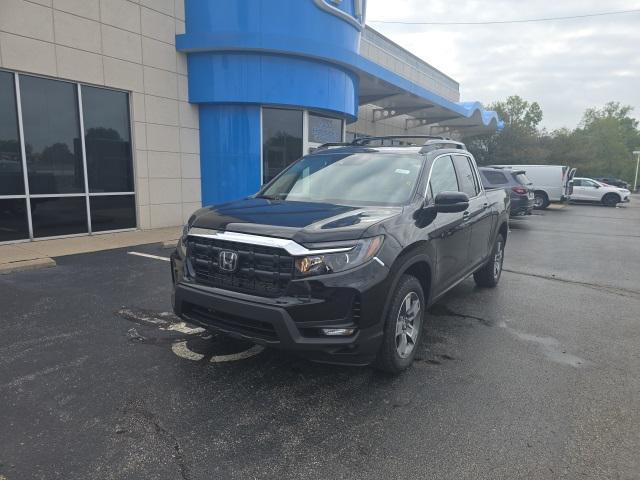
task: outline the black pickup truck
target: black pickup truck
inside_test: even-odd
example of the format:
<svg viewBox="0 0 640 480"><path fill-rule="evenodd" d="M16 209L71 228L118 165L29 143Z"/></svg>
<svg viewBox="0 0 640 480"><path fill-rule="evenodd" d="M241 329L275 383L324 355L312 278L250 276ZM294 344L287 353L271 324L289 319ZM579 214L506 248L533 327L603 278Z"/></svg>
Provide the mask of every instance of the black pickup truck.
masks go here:
<svg viewBox="0 0 640 480"><path fill-rule="evenodd" d="M374 146L386 142L388 137L371 137L343 146L328 146L298 160L251 197L200 209L191 216L171 260L174 289L173 302L175 313L185 320L225 334L264 345L295 351L315 361L354 365L374 364L382 370L397 373L412 364L426 324L428 306L471 274L479 286L495 287L500 278L508 229L508 197L503 189L485 192L474 159L462 143L440 138L424 137L418 146Z"/></svg>

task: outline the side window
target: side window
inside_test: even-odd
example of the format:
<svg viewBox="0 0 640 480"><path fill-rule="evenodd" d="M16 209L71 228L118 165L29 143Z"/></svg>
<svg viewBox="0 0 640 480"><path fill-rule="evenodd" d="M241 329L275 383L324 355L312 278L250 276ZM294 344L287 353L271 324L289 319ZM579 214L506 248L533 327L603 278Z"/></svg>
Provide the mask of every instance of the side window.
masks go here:
<svg viewBox="0 0 640 480"><path fill-rule="evenodd" d="M457 175L460 186L459 190L465 193L470 197L475 197L479 192L474 173L469 160L466 156L454 155L454 162Z"/></svg>
<svg viewBox="0 0 640 480"><path fill-rule="evenodd" d="M430 185L431 193L433 198L443 191L458 191L459 189L454 167L450 156L443 156L436 159L432 167Z"/></svg>
<svg viewBox="0 0 640 480"><path fill-rule="evenodd" d="M507 177L501 172L486 170L482 172L484 176L491 185L507 184L508 182Z"/></svg>
<svg viewBox="0 0 640 480"><path fill-rule="evenodd" d="M573 181L573 185L574 187L578 186L582 186L582 181L578 179L574 179Z"/></svg>
<svg viewBox="0 0 640 480"><path fill-rule="evenodd" d="M590 180L583 180L582 182L582 186L591 187L597 187L597 184L594 182Z"/></svg>

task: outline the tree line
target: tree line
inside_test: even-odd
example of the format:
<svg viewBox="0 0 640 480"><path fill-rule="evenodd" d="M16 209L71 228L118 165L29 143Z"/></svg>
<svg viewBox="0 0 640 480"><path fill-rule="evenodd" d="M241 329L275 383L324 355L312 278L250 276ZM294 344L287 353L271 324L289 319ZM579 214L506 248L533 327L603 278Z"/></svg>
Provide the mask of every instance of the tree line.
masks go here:
<svg viewBox="0 0 640 480"><path fill-rule="evenodd" d="M480 165L501 164L547 164L568 165L578 169L578 175L590 177L613 176L632 183L636 165L632 152L640 149L640 137L639 122L631 116L633 107L615 102L610 102L601 108L590 108L585 111L581 121L575 129L563 128L551 131L539 127L543 117L542 109L537 102L529 102L516 95L490 105L487 109L496 111L505 124L504 129L500 132L467 140L467 146L474 155Z"/></svg>

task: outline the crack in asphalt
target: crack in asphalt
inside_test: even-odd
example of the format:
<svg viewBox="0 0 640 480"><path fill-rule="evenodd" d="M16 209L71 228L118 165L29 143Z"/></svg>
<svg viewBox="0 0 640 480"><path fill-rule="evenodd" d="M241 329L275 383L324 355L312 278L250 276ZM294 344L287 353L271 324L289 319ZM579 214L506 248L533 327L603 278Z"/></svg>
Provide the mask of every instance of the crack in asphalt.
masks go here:
<svg viewBox="0 0 640 480"><path fill-rule="evenodd" d="M467 314L458 313L452 310L446 305L439 304L435 304L429 309L429 313L436 316L448 316L466 319L471 319L477 321L483 325L490 327L495 325L495 322L484 318Z"/></svg>
<svg viewBox="0 0 640 480"><path fill-rule="evenodd" d="M143 419L150 423L154 428L157 434L158 434L166 439L168 444L171 445L175 453L173 456L175 462L179 469L181 478L184 480L191 480L191 475L189 467L186 462L183 449L178 439L173 433L161 425L156 415L147 411L143 410L138 412Z"/></svg>
<svg viewBox="0 0 640 480"><path fill-rule="evenodd" d="M527 276L574 285L581 286L629 298L640 298L640 291L638 291L607 285L602 285L568 279L551 275L538 274L529 272L525 272L511 269L503 268L504 272Z"/></svg>

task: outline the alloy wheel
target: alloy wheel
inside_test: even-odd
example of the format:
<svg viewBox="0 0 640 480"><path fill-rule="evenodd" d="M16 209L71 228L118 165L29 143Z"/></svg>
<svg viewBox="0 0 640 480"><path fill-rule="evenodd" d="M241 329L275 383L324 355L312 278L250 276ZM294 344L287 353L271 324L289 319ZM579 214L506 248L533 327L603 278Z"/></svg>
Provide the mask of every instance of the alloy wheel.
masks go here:
<svg viewBox="0 0 640 480"><path fill-rule="evenodd" d="M420 325L421 305L420 299L417 293L412 291L407 294L404 299L399 310L396 323L396 348L398 355L402 358L407 358L411 353L415 347L419 334Z"/></svg>
<svg viewBox="0 0 640 480"><path fill-rule="evenodd" d="M494 277L497 281L501 273L504 256L504 252L503 245L501 241L499 241L496 246L496 252L494 256L494 267L493 269Z"/></svg>

